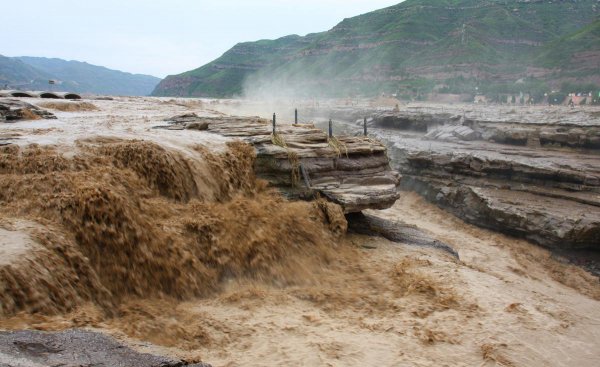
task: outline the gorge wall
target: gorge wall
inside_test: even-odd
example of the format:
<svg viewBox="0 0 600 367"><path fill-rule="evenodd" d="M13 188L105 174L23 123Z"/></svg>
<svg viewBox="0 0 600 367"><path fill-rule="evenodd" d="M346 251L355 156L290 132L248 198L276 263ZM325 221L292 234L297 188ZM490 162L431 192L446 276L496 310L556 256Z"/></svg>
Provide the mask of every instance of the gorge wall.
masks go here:
<svg viewBox="0 0 600 367"><path fill-rule="evenodd" d="M311 111L314 115L327 115L345 121L357 120L352 129L362 129L363 119L358 116L369 116L369 133L387 144L392 166L402 174L401 187L406 190L413 190L468 222L527 239L544 246L558 248L600 248L600 111L591 108L488 106L464 105L422 105L403 106L397 111L358 110L353 108L339 108L325 112Z"/></svg>

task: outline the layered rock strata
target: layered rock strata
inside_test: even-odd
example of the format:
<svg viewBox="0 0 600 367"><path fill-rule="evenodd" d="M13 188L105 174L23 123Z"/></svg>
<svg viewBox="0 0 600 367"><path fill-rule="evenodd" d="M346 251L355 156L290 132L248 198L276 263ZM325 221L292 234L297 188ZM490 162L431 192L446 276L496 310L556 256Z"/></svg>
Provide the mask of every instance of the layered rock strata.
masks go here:
<svg viewBox="0 0 600 367"><path fill-rule="evenodd" d="M374 118L373 125L383 129L374 129L374 134L387 142L394 165L404 176L403 187L414 190L471 223L525 238L544 246L560 248L600 248L600 158L599 153L565 148L574 146L596 148L599 127L573 124L553 124L552 128L555 132L573 129L582 130L576 137L562 140L564 132L543 134L551 129L548 124L533 125L501 122L493 123L493 129L488 128L491 123L475 122L463 116L459 118L448 116L446 122L440 125L443 116L421 116L413 121L400 113L393 121L389 114ZM414 129L415 125L426 128ZM505 139L498 139L500 133ZM551 145L543 144L551 140Z"/></svg>
<svg viewBox="0 0 600 367"><path fill-rule="evenodd" d="M390 108L356 107L333 107L311 108L302 111L303 115L313 118L332 118L340 121L353 122L362 125L363 119L367 118L369 126L373 127L425 133L437 140L482 140L494 143L523 146L535 146L576 148L600 150L600 107L579 107L571 109L560 106L473 105L446 105L424 104L403 106L398 109Z"/></svg>
<svg viewBox="0 0 600 367"><path fill-rule="evenodd" d="M415 105L401 107L399 111L353 110L345 107L327 111L323 116L345 119L350 130L362 129L363 119L354 119L362 114L368 117L369 134L387 144L392 166L402 174L402 189L418 191L426 198L471 223L521 237L542 245L555 248L600 248L600 109L554 107L447 105Z"/></svg>
<svg viewBox="0 0 600 367"><path fill-rule="evenodd" d="M285 194L290 197L305 197L319 194L342 206L346 213L357 212L366 209L382 209L390 207L399 197L398 188L400 178L397 172L390 168L386 147L378 141L366 137L340 136L329 138L322 130L315 128L313 124L295 125L277 125L275 135L270 121L258 118L224 117L199 117L193 114L187 114L168 119L170 129L202 129L225 136L238 138L251 144L255 147L257 154L255 169L258 175L280 189Z"/></svg>

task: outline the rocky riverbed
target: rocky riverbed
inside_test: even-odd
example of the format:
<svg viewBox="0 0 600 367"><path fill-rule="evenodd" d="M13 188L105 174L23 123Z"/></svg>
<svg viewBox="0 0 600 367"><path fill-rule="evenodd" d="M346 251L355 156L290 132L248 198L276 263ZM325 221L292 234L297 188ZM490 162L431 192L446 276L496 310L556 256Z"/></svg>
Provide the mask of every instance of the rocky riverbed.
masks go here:
<svg viewBox="0 0 600 367"><path fill-rule="evenodd" d="M544 246L563 249L584 248L600 248L600 109L591 107L581 108L527 106L417 105L385 110L338 108L321 114L354 124L354 130L359 131L363 123L362 115L368 118L369 134L387 143L393 167L403 175L402 187L419 193L432 202L471 223L527 239Z"/></svg>
<svg viewBox="0 0 600 367"><path fill-rule="evenodd" d="M44 109L24 101L16 99L8 99L2 98L0 101L0 123L5 122L13 122L21 120L44 119L54 119L57 117L50 112Z"/></svg>
<svg viewBox="0 0 600 367"><path fill-rule="evenodd" d="M363 138L354 122L334 121L334 141L318 128L321 121L291 125L291 118L281 117L277 132L273 136L269 118L217 111L243 104L237 101L116 97L106 100L44 104L57 118L0 122L0 237L0 365L199 365L228 366L333 365L429 365L598 366L600 284L597 278L532 242L474 226L428 202L415 192L397 190L397 167L405 171L400 183L406 187L417 180L450 180L459 173L447 176L407 170L396 162L394 145L381 145L375 137ZM566 200L594 207L585 191L566 189L575 183L565 179L545 190L572 195ZM424 131L370 128L412 141L421 153ZM463 185L487 190L468 181L483 179L457 169L465 178L442 186ZM506 177L485 177L489 169L479 175L508 191ZM452 149L478 140L440 141ZM522 147L486 142L513 151L517 157ZM541 190L543 180L520 183ZM28 102L40 108L45 101L33 99Z"/></svg>

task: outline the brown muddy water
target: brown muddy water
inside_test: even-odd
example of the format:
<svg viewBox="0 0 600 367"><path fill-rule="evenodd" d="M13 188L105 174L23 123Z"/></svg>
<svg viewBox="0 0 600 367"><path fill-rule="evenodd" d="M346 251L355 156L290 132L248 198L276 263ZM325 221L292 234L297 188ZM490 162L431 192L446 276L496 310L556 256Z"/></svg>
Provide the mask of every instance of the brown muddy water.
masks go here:
<svg viewBox="0 0 600 367"><path fill-rule="evenodd" d="M409 192L390 209L373 214L415 225L460 252L460 261L441 251L389 242L385 239L346 233L347 224L339 207L325 202L289 202L253 175L253 149L244 144L201 132L152 130L163 118L182 112L213 114L206 102L193 103L175 100L132 98L93 102L97 110L57 112L57 122L35 121L0 127L0 132L18 137L17 144L0 147L0 328L54 330L81 327L107 332L140 350L205 361L215 366L346 365L399 366L592 366L600 365L600 286L597 279L581 269L555 260L551 253L526 242L468 225Z"/></svg>

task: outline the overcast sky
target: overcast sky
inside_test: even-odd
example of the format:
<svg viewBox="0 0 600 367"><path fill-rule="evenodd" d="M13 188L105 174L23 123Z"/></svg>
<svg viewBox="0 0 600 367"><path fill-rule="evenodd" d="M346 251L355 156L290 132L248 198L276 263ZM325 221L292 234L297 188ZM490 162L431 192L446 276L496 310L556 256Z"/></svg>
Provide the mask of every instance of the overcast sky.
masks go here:
<svg viewBox="0 0 600 367"><path fill-rule="evenodd" d="M154 75L160 77L193 69L213 60L237 43L267 38L272 39L291 34L301 35L328 30L343 19L396 4L401 0L159 0L24 0L22 1L2 1L2 30L0 34L0 54L7 56L41 56L83 61L124 71Z"/></svg>

